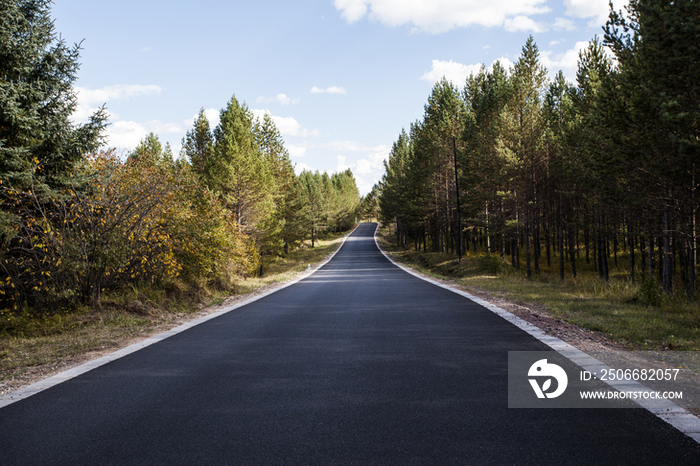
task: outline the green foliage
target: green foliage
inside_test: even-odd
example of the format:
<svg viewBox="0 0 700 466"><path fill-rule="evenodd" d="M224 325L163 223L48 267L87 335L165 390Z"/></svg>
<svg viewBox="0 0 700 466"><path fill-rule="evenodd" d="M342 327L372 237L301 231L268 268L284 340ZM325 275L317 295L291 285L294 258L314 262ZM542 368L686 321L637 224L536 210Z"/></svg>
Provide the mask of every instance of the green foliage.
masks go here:
<svg viewBox="0 0 700 466"><path fill-rule="evenodd" d="M2 262L2 293L6 307L19 311L26 303L36 309L52 310L81 303L91 303L99 306L102 293L135 282L159 282L180 276L190 280L213 279L222 271L230 270L240 274L250 273L251 264L249 247L238 226L225 215L218 201L199 185L188 167L179 168L167 158L167 154L146 152L143 143L139 149L140 156L121 162L110 152L95 157L83 167L82 177L90 181L88 190L66 189L60 199L48 197L41 190L2 190L6 202L12 201L17 213L16 236Z"/></svg>
<svg viewBox="0 0 700 466"><path fill-rule="evenodd" d="M208 160L211 158L213 149L213 136L211 132L209 122L202 107L192 129L188 131L183 139L182 144L181 156L187 159L191 165L194 172L201 176L205 176L205 168Z"/></svg>
<svg viewBox="0 0 700 466"><path fill-rule="evenodd" d="M605 29L604 45L596 37L580 55L576 84L567 83L561 72L549 83L533 37L528 38L515 65L507 71L497 62L489 72L485 67L467 79L461 96L444 80L437 82L428 98L423 119L402 132L391 151L379 191L382 222L393 225L398 245L442 253L464 252L470 248L509 258L514 269L519 270L523 258L528 279L534 277L558 257L560 280L578 277L577 259L585 254L585 265L607 282L623 251L631 282L643 275L653 281L658 277L665 295L674 295L679 280L691 301L696 300L698 229L697 225L700 141L700 93L699 76L700 7L693 1L632 0L626 13L612 11Z"/></svg>
<svg viewBox="0 0 700 466"><path fill-rule="evenodd" d="M69 119L77 104L73 86L77 74L79 45L68 47L62 39L57 39L49 13L50 0L0 1L0 310L14 318L76 308L85 304L100 307L103 293L135 286L164 287L176 282L194 286L212 284L221 289L232 289L236 277L248 277L259 272L262 254L283 254L302 244L310 233L313 243L320 233L350 229L356 217L359 195L352 172L314 175L312 197L296 175L280 133L269 115L257 122L245 103L240 104L234 96L221 112L219 124L212 132L203 108L185 137L180 159L174 158L171 148L151 132L123 162L110 151L98 153L106 120L104 108L97 112L86 125L74 125ZM310 217L314 226L311 232L307 227ZM311 199L315 213L308 214Z"/></svg>
<svg viewBox="0 0 700 466"><path fill-rule="evenodd" d="M81 161L86 154L98 147L106 116L103 110L96 113L87 125L75 126L68 120L76 105L76 97L72 87L78 68L79 44L69 48L63 39L58 39L50 15L50 1L45 0L0 2L0 179L6 184L17 185L28 182L28 176L34 165L39 164L43 166L42 181L55 184L72 169L72 165Z"/></svg>
<svg viewBox="0 0 700 466"><path fill-rule="evenodd" d="M311 240L311 245L313 248L320 231L325 228L328 216L325 208L326 202L323 189L322 178L318 171L314 173L304 170L300 175L298 181L298 190L300 194L300 215L302 219L302 223L306 229Z"/></svg>

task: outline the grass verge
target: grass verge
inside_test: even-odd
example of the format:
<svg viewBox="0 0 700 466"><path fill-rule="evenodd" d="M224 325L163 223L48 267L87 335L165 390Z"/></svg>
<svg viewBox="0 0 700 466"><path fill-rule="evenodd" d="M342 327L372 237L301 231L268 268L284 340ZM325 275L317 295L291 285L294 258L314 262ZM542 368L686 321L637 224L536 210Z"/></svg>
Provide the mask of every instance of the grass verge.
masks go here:
<svg viewBox="0 0 700 466"><path fill-rule="evenodd" d="M627 279L624 269L617 270L607 283L582 264L575 280L569 272L566 280L560 282L557 267L543 267L540 273L528 279L523 271L518 271L495 255L467 252L460 263L453 254L407 251L393 243L388 229L382 228L377 235L382 248L394 259L422 273L436 278L449 279L468 291L496 296L540 310L567 323L598 332L631 350L645 349L691 351L700 350L700 309L697 303L689 303L684 295L669 296L659 293L654 285L633 283Z"/></svg>
<svg viewBox="0 0 700 466"><path fill-rule="evenodd" d="M101 309L82 308L71 313L57 314L43 317L15 316L0 313L0 396L76 365L212 312L215 306L231 299L231 293L202 286L187 285L177 282L172 282L160 287L137 286L103 297ZM317 242L315 249L306 245L283 257L264 258L263 276L236 280L234 298L243 298L262 289L267 289L290 279L300 272L319 263L341 245L345 234L338 234Z"/></svg>

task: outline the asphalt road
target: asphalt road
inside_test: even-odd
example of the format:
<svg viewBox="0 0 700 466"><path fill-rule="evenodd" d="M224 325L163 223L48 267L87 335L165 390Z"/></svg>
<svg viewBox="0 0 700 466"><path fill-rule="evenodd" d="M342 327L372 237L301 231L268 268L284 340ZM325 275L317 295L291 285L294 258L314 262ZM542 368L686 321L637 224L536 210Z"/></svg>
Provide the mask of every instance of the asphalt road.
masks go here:
<svg viewBox="0 0 700 466"><path fill-rule="evenodd" d="M571 464L594 465L700 465L700 445L643 409L508 409L507 352L546 350L540 342L473 302L405 273L388 262L375 247L372 224L362 224L330 263L299 283L0 410L0 464L75 465L202 464L259 465L452 465Z"/></svg>

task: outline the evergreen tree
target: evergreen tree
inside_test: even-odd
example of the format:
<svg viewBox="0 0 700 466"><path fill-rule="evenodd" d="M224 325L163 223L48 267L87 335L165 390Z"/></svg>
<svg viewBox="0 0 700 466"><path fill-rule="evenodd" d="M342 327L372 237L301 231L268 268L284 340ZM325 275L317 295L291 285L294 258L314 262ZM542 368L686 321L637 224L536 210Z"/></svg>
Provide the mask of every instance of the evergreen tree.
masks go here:
<svg viewBox="0 0 700 466"><path fill-rule="evenodd" d="M87 154L97 149L101 142L106 120L104 108L92 116L88 124L74 125L69 119L76 106L76 96L72 86L77 77L80 45L70 47L56 35L50 13L50 0L10 0L0 2L0 181L3 187L21 188L27 185L32 177L46 188L64 185L66 176L74 171L76 164L82 161ZM13 212L7 204L0 211L0 241L9 239L12 234L9 225Z"/></svg>
<svg viewBox="0 0 700 466"><path fill-rule="evenodd" d="M330 177L337 195L338 203L338 214L336 226L338 231L343 231L348 230L353 227L357 216L360 202L360 197L355 178L350 168L342 172L334 174Z"/></svg>
<svg viewBox="0 0 700 466"><path fill-rule="evenodd" d="M161 143L158 136L152 132L142 139L133 151L129 155L129 159L137 160L142 160L146 159L155 164L169 167L173 167L175 164L172 152L168 142L164 147Z"/></svg>
<svg viewBox="0 0 700 466"><path fill-rule="evenodd" d="M289 252L289 248L297 243L301 236L297 218L298 200L298 193L296 189L296 176L281 134L269 114L265 114L262 121L256 121L255 128L255 135L258 146L270 171L274 182L273 193L276 208L266 224L266 237L263 248L270 253Z"/></svg>
<svg viewBox="0 0 700 466"><path fill-rule="evenodd" d="M379 183L374 185L371 191L361 199L359 210L359 215L361 219L369 221L375 221L379 219L380 215L380 211L379 202L381 198L381 184Z"/></svg>
<svg viewBox="0 0 700 466"><path fill-rule="evenodd" d="M299 176L298 180L300 196L300 213L302 222L312 241L311 248L315 247L315 242L319 235L325 225L326 218L324 193L322 178L318 171L314 173L304 170Z"/></svg>
<svg viewBox="0 0 700 466"><path fill-rule="evenodd" d="M181 156L185 157L190 163L194 171L201 176L205 176L205 169L207 162L211 156L213 151L213 136L210 128L210 124L206 116L203 108L201 108L197 117L194 122L192 129L188 131L182 141L182 145Z"/></svg>
<svg viewBox="0 0 700 466"><path fill-rule="evenodd" d="M533 236L537 236L537 218L539 214L541 201L539 181L539 172L544 168L543 159L544 127L541 115L541 103L540 92L546 81L547 70L540 64L538 48L531 35L523 46L521 55L513 69L513 88L512 99L509 104L512 115L509 136L509 144L522 167L515 193L518 222L524 229L526 261L526 270L528 277L532 274L532 260L531 241ZM535 252L535 272L538 272L537 255Z"/></svg>
<svg viewBox="0 0 700 466"><path fill-rule="evenodd" d="M381 222L387 225L394 224L397 237L397 243L405 247L409 232L410 204L407 195L408 188L407 177L408 162L411 157L410 150L410 138L403 128L397 140L393 144L389 156L384 162L385 173L382 179L380 188L372 191L376 194L381 190L381 194L378 199L379 209L381 213Z"/></svg>
<svg viewBox="0 0 700 466"><path fill-rule="evenodd" d="M214 142L212 155L205 167L205 180L209 189L219 194L236 221L242 226L247 233L253 233L256 237L262 234L262 229L257 227L274 213L274 181L268 164L256 140L254 126L254 117L245 104L240 104L234 96L220 114L220 123L214 130Z"/></svg>

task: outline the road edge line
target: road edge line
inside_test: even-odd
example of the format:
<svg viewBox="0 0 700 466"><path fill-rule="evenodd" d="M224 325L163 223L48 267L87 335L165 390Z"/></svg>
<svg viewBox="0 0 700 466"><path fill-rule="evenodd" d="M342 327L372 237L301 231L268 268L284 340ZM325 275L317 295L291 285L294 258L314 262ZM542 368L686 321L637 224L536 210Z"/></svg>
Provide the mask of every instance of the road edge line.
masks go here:
<svg viewBox="0 0 700 466"><path fill-rule="evenodd" d="M356 231L359 224L344 237L340 246L324 260L312 268L285 282L280 283L279 286L243 301L227 307L210 314L188 322L162 333L158 334L117 350L104 356L94 359L22 388L8 393L0 397L0 409L29 397L61 383L81 375L97 368L178 334L205 322L213 319L263 298L283 289L293 285L315 273L329 262L342 248L349 237Z"/></svg>
<svg viewBox="0 0 700 466"><path fill-rule="evenodd" d="M509 312L495 305L468 293L424 276L394 261L379 245L377 239L378 223L374 235L375 243L380 252L394 265L404 271L420 279L464 297L492 312L527 333L563 356L574 364L586 370L605 368L609 368L603 363L570 344L556 337L547 334L540 328ZM669 424L698 443L700 443L700 419L685 409L668 400L647 401L643 400L632 400L638 405ZM635 381L626 381L619 383L603 381L617 391L623 388L628 390L632 389L644 391L652 391L647 387Z"/></svg>

